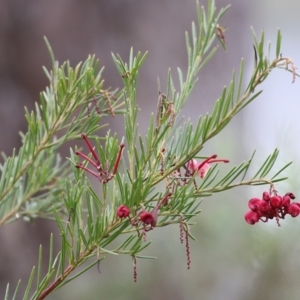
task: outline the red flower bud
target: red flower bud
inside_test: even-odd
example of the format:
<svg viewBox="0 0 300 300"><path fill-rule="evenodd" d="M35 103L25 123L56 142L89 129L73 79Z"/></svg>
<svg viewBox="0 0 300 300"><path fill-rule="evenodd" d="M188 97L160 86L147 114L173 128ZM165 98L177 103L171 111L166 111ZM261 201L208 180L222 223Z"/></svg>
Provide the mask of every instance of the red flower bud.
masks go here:
<svg viewBox="0 0 300 300"><path fill-rule="evenodd" d="M140 218L141 222L142 222L146 225L151 225L152 227L152 223L154 222L154 219L152 213L145 211L144 211L140 214Z"/></svg>
<svg viewBox="0 0 300 300"><path fill-rule="evenodd" d="M259 204L263 201L257 198L253 198L251 199L250 199L248 203L248 207L254 212L258 211L259 208Z"/></svg>
<svg viewBox="0 0 300 300"><path fill-rule="evenodd" d="M269 192L265 192L267 191L263 192L263 200L268 201L270 201L270 197Z"/></svg>
<svg viewBox="0 0 300 300"><path fill-rule="evenodd" d="M283 198L282 202L282 206L285 208L289 208L287 207L289 206L291 201L290 202L290 197L287 195L286 194Z"/></svg>
<svg viewBox="0 0 300 300"><path fill-rule="evenodd" d="M295 203L291 203L293 204L290 204L287 210L287 213L291 215L294 218L298 216L300 212L300 207Z"/></svg>
<svg viewBox="0 0 300 300"><path fill-rule="evenodd" d="M122 219L123 218L124 218L128 217L130 213L130 209L125 205L122 205L117 208L117 213L118 217Z"/></svg>
<svg viewBox="0 0 300 300"><path fill-rule="evenodd" d="M271 197L270 201L270 205L274 208L280 208L282 204L282 198L279 196L274 196L272 197Z"/></svg>
<svg viewBox="0 0 300 300"><path fill-rule="evenodd" d="M258 209L258 212L262 214L264 216L270 215L271 209L271 207L269 203L265 201L260 201Z"/></svg>
<svg viewBox="0 0 300 300"><path fill-rule="evenodd" d="M296 198L294 194L290 192L288 192L288 194L287 192L285 196L287 196L291 198L291 199L295 199Z"/></svg>
<svg viewBox="0 0 300 300"><path fill-rule="evenodd" d="M253 225L259 221L259 216L258 212L248 211L245 215L244 217L246 222L251 225Z"/></svg>
<svg viewBox="0 0 300 300"><path fill-rule="evenodd" d="M291 203L293 204L290 204L287 210L287 213L291 215L292 217L296 217L298 216L300 212L300 207L295 203Z"/></svg>

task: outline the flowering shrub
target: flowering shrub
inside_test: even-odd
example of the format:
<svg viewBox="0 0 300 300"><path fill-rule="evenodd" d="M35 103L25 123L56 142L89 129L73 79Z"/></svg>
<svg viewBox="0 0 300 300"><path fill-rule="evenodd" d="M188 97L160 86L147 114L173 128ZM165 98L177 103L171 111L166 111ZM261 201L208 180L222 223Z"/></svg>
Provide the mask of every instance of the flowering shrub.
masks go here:
<svg viewBox="0 0 300 300"><path fill-rule="evenodd" d="M139 136L137 122L138 108L136 92L139 71L148 54L137 53L135 57L131 48L128 64L118 54L112 57L124 86L119 90L105 89L102 74L103 69L98 70L98 63L93 56L73 69L68 62L59 66L55 60L50 44L46 41L52 61L52 71L44 70L51 84L41 95L41 104L36 106L36 113L26 111L29 132L22 136L23 144L18 154L12 154L1 167L0 226L21 218L32 221L36 217L55 219L60 232L61 250L55 255L53 249L53 236L50 237L49 267L44 277L41 276L42 246L40 251L36 289L32 288L35 267L31 273L24 297L33 289L32 299L44 299L52 292L96 265L100 268L100 262L109 254L129 256L133 262L133 278L137 281L137 259L153 258L143 255L143 250L151 244L145 235L150 231L175 224L179 225L179 239L182 244L185 240L188 270L191 265L190 243L192 219L199 214L201 199L240 186L255 186L265 184L270 187L270 191L263 194L262 198L251 198L248 204L250 210L245 215L246 222L252 225L260 221L265 222L274 218L277 223L287 215L297 217L300 212L300 203L290 201L295 199L294 193L286 193L283 197L275 190L274 183L287 179L281 174L291 162L274 172L274 166L279 153L276 148L257 171L252 174L249 169L254 157L235 166L230 165L230 159L217 159L217 155L208 156L203 149L205 144L220 133L237 114L261 94L258 88L275 68L282 68L291 72L293 83L297 75L293 61L281 53L281 34L278 30L275 50L272 59L270 46L266 57L264 46L264 32L259 39L254 32L254 67L251 78L244 85L242 60L239 76L234 74L228 87L224 88L211 113L199 118L196 124L178 117L196 83L198 74L213 56L218 47L214 44L216 39L226 48L225 30L219 23L228 7L217 12L214 1L209 0L207 10L197 4L197 24L192 24L191 34L186 35L188 65L186 75L178 68L179 88L175 89L172 72L168 73L168 81L163 93L158 83L158 101L156 114L151 116L146 136ZM124 115L125 136L121 138L108 132L105 137L95 136L104 116L113 116ZM57 153L59 147L68 141L78 141L81 137L89 150L88 154L77 147L71 149L69 161L62 163ZM99 185L96 192L87 178L87 173L96 178ZM219 167L224 167L225 175L219 176ZM83 270L77 270L85 262L90 264ZM17 288L13 299L17 299ZM120 246L111 248L112 243ZM5 300L10 290L8 286Z"/></svg>

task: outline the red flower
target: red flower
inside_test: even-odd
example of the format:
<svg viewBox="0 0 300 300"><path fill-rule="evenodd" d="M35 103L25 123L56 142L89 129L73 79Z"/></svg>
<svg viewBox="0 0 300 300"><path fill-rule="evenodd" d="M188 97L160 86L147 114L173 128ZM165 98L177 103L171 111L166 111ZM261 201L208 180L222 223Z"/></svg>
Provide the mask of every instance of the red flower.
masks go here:
<svg viewBox="0 0 300 300"><path fill-rule="evenodd" d="M253 225L258 222L260 217L258 212L250 211L248 211L245 215L244 217L246 222L251 225Z"/></svg>
<svg viewBox="0 0 300 300"><path fill-rule="evenodd" d="M275 196L270 198L270 203L271 207L276 208L280 208L282 204L282 198L279 196Z"/></svg>
<svg viewBox="0 0 300 300"><path fill-rule="evenodd" d="M151 225L152 228L156 226L157 218L157 213L156 216L150 212L144 211L142 213L141 211L140 218L141 222L145 224L143 225Z"/></svg>
<svg viewBox="0 0 300 300"><path fill-rule="evenodd" d="M262 200L261 200L257 198L253 198L251 199L250 199L248 203L248 207L254 212L257 212L259 210L259 206Z"/></svg>
<svg viewBox="0 0 300 300"><path fill-rule="evenodd" d="M187 168L194 173L196 170L200 178L204 178L206 175L210 167L210 165L211 163L220 162L228 163L230 161L226 159L216 159L217 155L212 155L212 156L206 159L202 162L198 163L197 160L193 159L188 162L187 164Z"/></svg>
<svg viewBox="0 0 300 300"><path fill-rule="evenodd" d="M300 207L295 203L291 203L293 204L290 204L287 210L287 213L291 215L292 217L296 217L298 216L300 212Z"/></svg>

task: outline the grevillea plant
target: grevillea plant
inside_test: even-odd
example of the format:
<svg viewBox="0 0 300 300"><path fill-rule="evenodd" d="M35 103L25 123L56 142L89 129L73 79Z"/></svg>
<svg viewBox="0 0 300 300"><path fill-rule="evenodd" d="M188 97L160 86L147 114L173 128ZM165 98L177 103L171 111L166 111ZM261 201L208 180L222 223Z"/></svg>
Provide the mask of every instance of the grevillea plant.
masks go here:
<svg viewBox="0 0 300 300"><path fill-rule="evenodd" d="M139 71L148 54L139 53L135 56L131 48L128 64L118 54L112 57L124 86L117 90L105 89L102 77L103 67L99 71L98 62L93 55L73 69L68 62L58 65L49 44L46 39L52 62L52 71L44 70L51 84L40 96L40 101L34 112L25 111L29 131L21 136L23 144L18 153L13 153L1 166L0 195L0 226L18 220L32 220L36 218L55 219L61 236L50 237L50 253L48 270L41 270L42 251L40 247L37 271L33 268L29 278L24 298L41 299L97 265L99 270L101 261L109 254L124 255L124 259L132 258L133 264L133 278L137 281L137 260L149 258L142 251L151 244L147 237L149 231L157 231L164 226L178 226L179 240L186 245L187 267L191 266L190 239L192 235L191 219L195 219L200 212L199 206L201 199L240 186L249 186L255 195L257 185L266 184L270 190L261 197L249 200L249 210L245 216L246 223L255 224L260 220L265 222L271 219L279 220L289 215L295 217L299 215L300 203L290 203L296 197L291 191L282 196L273 188L276 182L286 179L282 174L291 162L273 171L278 154L277 148L269 155L256 172L249 171L254 154L246 161L234 166L230 163L230 157L219 159L216 154L208 153L202 149L207 141L217 136L238 113L262 93L259 87L274 69L281 68L291 72L291 82L297 77L293 61L281 52L281 34L278 30L276 45L274 52L269 48L265 56L264 32L258 39L254 32L254 66L251 78L246 83L243 78L244 64L242 60L238 76L234 72L229 86L224 88L211 113L200 117L196 123L178 117L197 81L198 74L213 56L217 49L214 43L216 39L225 47L226 43L225 29L219 25L227 8L217 11L214 1L208 0L207 10L197 4L197 22L192 24L191 34L186 33L187 70L185 74L178 68L179 87L175 88L172 72L168 73L167 86L159 89L156 113L151 115L148 130L145 136L140 136L137 121L139 111L136 93ZM108 129L106 136L96 136L95 132L103 127L103 117L114 117L121 114L124 119L125 137L112 135ZM73 139L84 148L80 149L76 146L72 147L69 160L63 161L58 154L59 147ZM61 240L61 251L54 253L53 238ZM87 173L97 179L97 189L93 187L87 178ZM18 293L19 283L11 299L21 299ZM221 163L226 175L217 174ZM5 300L11 297L8 284ZM88 261L83 270L77 268Z"/></svg>

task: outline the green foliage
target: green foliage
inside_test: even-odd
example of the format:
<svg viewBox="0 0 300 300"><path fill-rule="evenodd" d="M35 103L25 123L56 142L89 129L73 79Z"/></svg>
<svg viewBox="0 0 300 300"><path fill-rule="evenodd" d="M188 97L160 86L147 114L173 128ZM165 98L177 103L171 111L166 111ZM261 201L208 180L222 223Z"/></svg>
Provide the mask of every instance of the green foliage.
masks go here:
<svg viewBox="0 0 300 300"><path fill-rule="evenodd" d="M52 71L44 70L51 84L40 96L40 103L36 104L35 112L24 111L29 131L21 135L23 144L18 153L14 151L11 157L4 156L4 163L1 167L0 192L0 226L19 219L32 220L37 217L54 219L59 228L61 240L61 251L55 255L53 248L53 236L50 237L49 267L43 278L41 269L42 247L40 248L37 268L33 267L23 299L29 299L29 293L34 290L30 299L43 299L54 290L64 285L96 265L109 254L114 255L126 254L135 258L153 258L144 256L142 252L150 243L145 240L144 224L141 220L141 211L151 212L159 207L159 219L154 228L180 223L184 231L192 237L190 232L191 218L200 213L199 206L202 198L242 185L272 184L285 178L280 175L290 163L274 173L273 168L279 152L277 148L253 175L247 173L255 156L230 169L221 179L218 175L218 165L213 166L200 182L196 177L197 173L188 172L187 163L198 155L207 141L217 135L228 125L232 118L261 94L257 88L269 75L272 70L278 67L284 67L296 76L293 62L280 54L281 34L278 30L275 58L265 54L264 32L258 40L253 31L255 64L252 75L244 91L242 60L238 77L233 73L229 86L224 88L210 115L201 116L195 125L189 120L177 119L197 81L198 74L213 56L218 48L213 46L216 38L226 47L223 28L218 25L228 7L217 12L214 1L209 0L207 10L197 4L197 24L192 23L191 34L186 33L187 62L188 66L186 75L178 67L179 87L176 91L171 70L168 74L168 81L165 94L159 90L156 117L152 113L146 137L140 136L136 123L138 111L136 95L139 70L146 58L146 53L134 55L131 48L128 64L120 56L111 54L125 86L120 91L104 89L102 77L103 68L99 69L94 55L73 69L68 62L58 66L48 41L46 42L52 61ZM111 178L102 185L100 195L94 191L82 169L88 167L88 159L79 167L78 151L70 150L70 161L62 161L57 153L60 146L69 141L78 140L82 133L95 140L94 146L100 162ZM103 116L124 114L125 138L110 135L109 130L106 136L100 138L92 134L104 126L102 122ZM121 204L130 208L130 218L119 218L116 213ZM120 140L126 145L118 168L118 156L122 154ZM165 186L163 191L156 186L162 182ZM9 284L4 298L9 300ZM16 299L20 281L12 299ZM84 268L78 271L78 267L87 262ZM90 161L96 157L86 155Z"/></svg>

